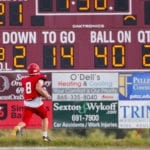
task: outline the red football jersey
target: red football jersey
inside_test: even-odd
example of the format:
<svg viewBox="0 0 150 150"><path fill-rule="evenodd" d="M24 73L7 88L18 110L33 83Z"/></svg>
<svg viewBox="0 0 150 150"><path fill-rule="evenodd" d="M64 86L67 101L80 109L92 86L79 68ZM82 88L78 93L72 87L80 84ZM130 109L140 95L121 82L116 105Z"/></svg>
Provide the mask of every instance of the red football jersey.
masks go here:
<svg viewBox="0 0 150 150"><path fill-rule="evenodd" d="M22 85L24 89L24 99L27 100L31 100L39 96L41 95L36 91L35 86L36 88L36 83L37 83L39 79L46 80L46 75L41 74L39 75L35 75L22 78Z"/></svg>

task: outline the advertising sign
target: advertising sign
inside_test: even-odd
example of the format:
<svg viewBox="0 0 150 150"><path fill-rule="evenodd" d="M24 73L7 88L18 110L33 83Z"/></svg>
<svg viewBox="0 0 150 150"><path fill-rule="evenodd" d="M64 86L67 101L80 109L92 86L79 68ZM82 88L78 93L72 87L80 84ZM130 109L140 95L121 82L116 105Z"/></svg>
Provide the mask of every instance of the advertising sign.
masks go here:
<svg viewBox="0 0 150 150"><path fill-rule="evenodd" d="M119 109L118 109L119 111L119 128L150 128L150 101L119 101L119 107L118 105Z"/></svg>
<svg viewBox="0 0 150 150"><path fill-rule="evenodd" d="M23 106L23 101L13 100L9 101L11 100L4 100L2 101L1 99L0 104L0 129L12 128L17 125L21 120L22 122ZM47 111L48 111L49 127L50 128L52 128L52 124L53 120L52 115L53 110L52 107L52 101L46 100L44 101ZM29 126L26 127L31 128L41 128L42 124L41 125L41 120L38 116L34 115L33 114L31 121L29 122Z"/></svg>
<svg viewBox="0 0 150 150"><path fill-rule="evenodd" d="M0 77L0 100L23 100L23 90L21 82L22 77L27 75L26 73L22 73L21 71L19 72L15 72L7 73L1 72ZM51 93L51 73L46 73L47 77L47 81L45 82L45 86L50 93Z"/></svg>
<svg viewBox="0 0 150 150"><path fill-rule="evenodd" d="M53 101L61 101L59 100L66 101L90 101L109 100L117 100L118 98L118 73L96 73L77 72L74 72L70 73L53 73L52 76L52 80L55 82L52 82L52 90Z"/></svg>
<svg viewBox="0 0 150 150"><path fill-rule="evenodd" d="M78 101L74 102L54 102L53 107L53 127L56 128L75 128L79 127L82 128L86 128L90 127L91 128L95 127L106 128L117 128L118 126L118 101L91 101L81 102Z"/></svg>
<svg viewBox="0 0 150 150"><path fill-rule="evenodd" d="M119 100L150 100L150 73L148 72L134 72L130 73L126 72L128 73L120 73L119 76Z"/></svg>

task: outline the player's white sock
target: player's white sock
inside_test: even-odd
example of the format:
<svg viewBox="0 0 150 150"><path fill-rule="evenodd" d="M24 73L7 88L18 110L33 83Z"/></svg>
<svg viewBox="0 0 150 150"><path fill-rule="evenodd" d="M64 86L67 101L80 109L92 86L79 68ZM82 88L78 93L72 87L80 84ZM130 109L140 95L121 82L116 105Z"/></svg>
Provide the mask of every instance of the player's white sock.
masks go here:
<svg viewBox="0 0 150 150"><path fill-rule="evenodd" d="M44 131L43 134L43 136L47 137L48 136L46 131Z"/></svg>

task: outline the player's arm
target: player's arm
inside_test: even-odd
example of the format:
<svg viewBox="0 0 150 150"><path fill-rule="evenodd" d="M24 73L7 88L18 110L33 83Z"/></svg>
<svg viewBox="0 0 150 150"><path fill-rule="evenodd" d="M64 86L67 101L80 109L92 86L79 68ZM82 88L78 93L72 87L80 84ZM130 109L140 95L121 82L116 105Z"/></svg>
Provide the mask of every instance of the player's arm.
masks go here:
<svg viewBox="0 0 150 150"><path fill-rule="evenodd" d="M36 90L41 96L46 98L47 99L51 99L51 96L46 89L47 88L43 88L44 84L44 80L40 80L42 79L38 80L37 84L36 85Z"/></svg>

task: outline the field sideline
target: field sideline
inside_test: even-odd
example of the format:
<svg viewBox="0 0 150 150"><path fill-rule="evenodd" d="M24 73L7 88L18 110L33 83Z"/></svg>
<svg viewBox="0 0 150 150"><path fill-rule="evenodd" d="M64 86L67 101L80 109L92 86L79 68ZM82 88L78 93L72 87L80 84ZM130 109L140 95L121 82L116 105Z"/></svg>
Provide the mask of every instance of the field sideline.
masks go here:
<svg viewBox="0 0 150 150"><path fill-rule="evenodd" d="M149 130L144 130L146 131L141 133L144 133L137 136L137 132L135 130L131 130L124 139L115 139L115 137L112 133L111 135L106 137L106 136L102 130L96 129L92 129L88 130L87 135L86 137L83 137L76 134L71 131L73 130L68 131L69 135L68 135L66 130L63 129L59 130L49 130L49 136L51 137L52 141L53 142L47 143L43 142L42 138L41 137L41 130L37 129L39 130L33 129L35 130L26 129L24 132L23 136L19 136L16 138L10 136L10 134L11 130L0 130L0 150L27 150L25 149L34 150L149 150L150 148L150 137ZM142 137L144 136L145 138Z"/></svg>
<svg viewBox="0 0 150 150"><path fill-rule="evenodd" d="M124 148L120 147L105 147L103 148L99 147L95 148L79 147L0 147L0 150L149 150L149 148L140 148L142 147L138 148L139 147L132 148L128 147Z"/></svg>

